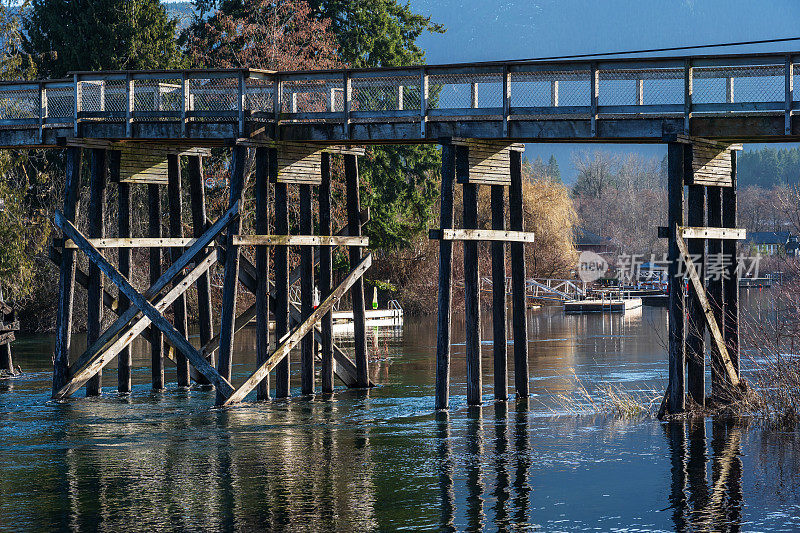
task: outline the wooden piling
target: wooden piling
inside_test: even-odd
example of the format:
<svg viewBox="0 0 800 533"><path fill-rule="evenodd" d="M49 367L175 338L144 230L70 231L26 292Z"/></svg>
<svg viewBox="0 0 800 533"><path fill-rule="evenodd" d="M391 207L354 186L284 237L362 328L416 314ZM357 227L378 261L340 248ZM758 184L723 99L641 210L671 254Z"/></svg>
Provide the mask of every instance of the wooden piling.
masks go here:
<svg viewBox="0 0 800 533"><path fill-rule="evenodd" d="M719 268L714 270L707 281L708 298L720 331L724 333L725 329L723 312L724 302L722 272ZM711 383L712 396L719 398L725 395L726 389L726 381L724 365L720 352L713 342L710 351ZM722 187L710 186L707 189L708 213L708 226L713 227L722 227ZM721 265L723 248L721 239L708 239L708 264Z"/></svg>
<svg viewBox="0 0 800 533"><path fill-rule="evenodd" d="M332 393L334 389L333 376L333 350L332 313L328 312L322 317L321 324L321 387L323 393ZM325 235L332 235L331 212L331 186L330 155L327 151L321 154L321 183L319 187L319 216L320 234ZM332 248L328 246L320 246L319 279L320 300L324 300L330 295L332 288Z"/></svg>
<svg viewBox="0 0 800 533"><path fill-rule="evenodd" d="M677 228L684 225L684 144L672 142L668 144L668 230L669 234L668 253L669 303L669 331L668 335L669 355L669 380L667 396L667 413L674 414L683 412L685 405L685 332L684 317L685 301L683 283L683 270L680 266L680 254L677 241Z"/></svg>
<svg viewBox="0 0 800 533"><path fill-rule="evenodd" d="M164 367L164 344L162 332L154 325L149 328L151 353L151 375L152 389L159 392L165 388ZM160 186L156 184L147 184L148 198L148 214L149 218L148 229L148 237L153 238L161 238L162 234L161 217L161 199ZM149 249L149 275L150 283L154 284L162 275L162 249L154 247Z"/></svg>
<svg viewBox="0 0 800 533"><path fill-rule="evenodd" d="M369 387L369 381L368 354L367 356L364 292L363 278L359 277L352 286L351 293L353 312L355 359L357 370L357 387ZM344 154L348 224L351 236L361 236L359 179L358 172L357 156L352 154ZM349 261L352 268L360 263L362 258L361 248L353 245L349 250Z"/></svg>
<svg viewBox="0 0 800 533"><path fill-rule="evenodd" d="M59 278L59 296L56 317L56 334L54 352L53 394L61 389L69 378L69 359L71 344L74 292L76 263L75 258L75 250L64 248L61 253L61 260ZM79 197L82 160L82 148L72 147L67 149L66 158L66 174L63 212L66 219L74 224L79 210Z"/></svg>
<svg viewBox="0 0 800 533"><path fill-rule="evenodd" d="M494 390L495 400L507 401L507 351L506 328L507 323L506 312L505 267L505 250L503 241L492 241L491 245L492 265L492 289L493 323ZM505 188L501 185L491 185L492 230L505 230Z"/></svg>
<svg viewBox="0 0 800 533"><path fill-rule="evenodd" d="M725 308L723 329L729 357L738 376L740 367L739 346L739 277L737 241L733 240L726 240L722 243L727 275L723 283L723 289ZM731 186L723 188L722 195L722 225L725 227L736 228L738 223L737 208L737 151L731 151Z"/></svg>
<svg viewBox="0 0 800 533"><path fill-rule="evenodd" d="M118 237L123 238L131 237L131 230L130 217L131 213L130 198L130 184L119 180L120 172L120 159L121 155L119 151L114 150L109 152L109 174L112 182L118 183ZM118 393L131 393L132 385L131 375L132 357L130 346L126 346L118 353ZM131 271L131 248L118 248L119 272L130 281ZM118 313L124 313L130 306L130 302L124 294L119 294Z"/></svg>
<svg viewBox="0 0 800 533"><path fill-rule="evenodd" d="M234 344L234 325L236 309L240 252L239 246L233 244L233 237L241 232L241 216L234 221L229 224L226 236L224 275L222 301L222 310L220 324L220 344L217 371L225 379L230 381L232 369L232 360ZM243 194L245 166L247 153L247 147L237 146L233 150L233 158L230 177L229 198L229 209L241 200ZM217 405L221 405L228 399L218 389L216 399Z"/></svg>
<svg viewBox="0 0 800 533"><path fill-rule="evenodd" d="M313 311L314 283L314 268L313 247L304 245L300 250L301 278L301 311L304 322ZM314 340L313 331L306 334L301 341L301 391L302 395L314 394ZM312 190L311 185L299 185L300 218L299 229L301 235L311 235L313 231L312 198Z"/></svg>
<svg viewBox="0 0 800 533"><path fill-rule="evenodd" d="M104 234L104 226L107 174L106 149L92 149L91 156L90 198L88 214L89 223L88 234L90 238L102 238ZM87 345L91 345L99 338L101 331L103 312L102 296L104 283L101 271L94 263L90 262L89 267L89 283L87 291ZM96 396L101 393L102 381L102 371L98 371L86 384L86 396Z"/></svg>
<svg viewBox="0 0 800 533"><path fill-rule="evenodd" d="M452 241L441 239L439 244L438 304L437 327L437 352L435 409L448 409L449 403L450 354L452 287ZM442 149L441 189L440 196L440 229L452 229L454 224L453 205L453 185L455 178L456 151L457 147L451 144L444 144Z"/></svg>
<svg viewBox="0 0 800 533"><path fill-rule="evenodd" d="M480 405L482 400L482 375L481 352L480 277L478 259L478 241L464 241L465 326L466 356L467 405ZM478 225L477 215L478 207L478 185L471 183L463 183L463 223L465 229L477 229ZM468 158L468 149L457 151L457 159ZM463 165L457 162L457 167L460 171Z"/></svg>
<svg viewBox="0 0 800 533"><path fill-rule="evenodd" d="M529 394L529 375L526 284L527 279L524 249L524 242L514 242L510 243L511 257L512 299L515 378L516 398L527 398ZM511 180L509 192L510 231L524 231L524 219L522 185L522 154L518 151L510 151L510 170Z"/></svg>
<svg viewBox="0 0 800 533"><path fill-rule="evenodd" d="M187 169L190 187L190 201L192 213L193 236L196 238L201 236L207 229L209 225L207 217L205 201L205 187L203 175L203 164L201 156L188 156L187 161ZM211 305L211 283L208 273L203 273L195 283L197 293L198 313L198 324L200 345L204 346L214 337L213 328L213 317ZM205 376L197 372L193 376L197 383L206 386L213 386ZM211 366L215 366L215 352L211 351L206 358Z"/></svg>
<svg viewBox="0 0 800 533"><path fill-rule="evenodd" d="M701 406L705 406L705 320L704 313L694 286L689 283L687 306L686 355L687 361L687 389L694 402ZM696 227L702 227L706 225L705 218L705 187L700 185L689 185L688 190L688 212L687 221L689 226ZM705 279L705 239L691 239L687 244L690 256L700 270L703 279ZM691 149L686 147L685 152L691 155ZM691 166L685 166L686 171L690 172Z"/></svg>
<svg viewBox="0 0 800 533"><path fill-rule="evenodd" d="M269 262L267 246L256 246L255 255L257 275L256 282L256 352L257 366L261 366L269 358ZM255 229L257 234L269 234L268 181L269 150L260 146L256 150L255 187L255 209L256 213ZM256 387L257 400L261 401L270 399L269 375Z"/></svg>
<svg viewBox="0 0 800 533"><path fill-rule="evenodd" d="M289 331L289 281L288 258L288 246L274 246L275 287L275 335L277 340L282 339ZM275 220L274 225L276 235L289 235L288 208L288 186L284 183L277 182L278 170L277 149L269 149L269 176L274 185ZM290 356L288 355L275 366L276 398L290 397Z"/></svg>
<svg viewBox="0 0 800 533"><path fill-rule="evenodd" d="M171 154L167 156L168 168L168 183L167 192L168 198L170 237L183 238L182 210L182 198L181 194L182 180L179 155ZM172 305L174 325L177 331L186 338L188 332L186 299L184 294L180 294ZM188 360L185 355L176 350L175 355L177 383L178 387L188 387L190 383L190 376ZM183 253L183 248L173 247L170 251L172 262L177 261Z"/></svg>

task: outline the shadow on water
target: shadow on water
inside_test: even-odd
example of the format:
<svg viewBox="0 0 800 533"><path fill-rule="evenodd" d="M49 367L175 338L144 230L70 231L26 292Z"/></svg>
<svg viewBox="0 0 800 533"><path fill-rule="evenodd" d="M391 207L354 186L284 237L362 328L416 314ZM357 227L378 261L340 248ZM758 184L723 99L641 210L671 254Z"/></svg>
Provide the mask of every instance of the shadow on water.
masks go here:
<svg viewBox="0 0 800 533"><path fill-rule="evenodd" d="M743 429L739 422L730 420L710 422L712 439L708 442L706 421L702 419L693 419L688 421L671 422L663 426L669 446L671 461L671 488L669 499L673 523L677 530L710 530L741 531L742 509L742 474L741 445ZM709 480L709 466L711 473Z"/></svg>

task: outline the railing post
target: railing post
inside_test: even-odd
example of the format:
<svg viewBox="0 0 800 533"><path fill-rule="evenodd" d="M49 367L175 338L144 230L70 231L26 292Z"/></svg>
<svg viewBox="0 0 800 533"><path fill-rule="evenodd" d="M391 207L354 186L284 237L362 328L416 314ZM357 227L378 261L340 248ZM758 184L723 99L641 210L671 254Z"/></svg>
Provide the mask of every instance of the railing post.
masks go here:
<svg viewBox="0 0 800 533"><path fill-rule="evenodd" d="M426 131L428 95L428 76L424 67L420 71L420 119L421 117L420 128L421 137L425 138L427 134Z"/></svg>
<svg viewBox="0 0 800 533"><path fill-rule="evenodd" d="M135 100L134 82L130 74L128 74L126 80L126 93L127 97L126 114L126 137L133 137L132 126L132 114L134 110Z"/></svg>
<svg viewBox="0 0 800 533"><path fill-rule="evenodd" d="M510 76L507 65L504 65L503 70L503 137L508 137L508 122L510 110L511 88Z"/></svg>
<svg viewBox="0 0 800 533"><path fill-rule="evenodd" d="M733 77L728 77L726 80L726 103L730 104L734 102L734 82Z"/></svg>
<svg viewBox="0 0 800 533"><path fill-rule="evenodd" d="M558 80L551 80L551 101L550 103L552 107L558 107L559 103L559 84Z"/></svg>
<svg viewBox="0 0 800 533"><path fill-rule="evenodd" d="M471 85L471 108L478 108L479 106L478 102L479 94L478 83L474 81Z"/></svg>
<svg viewBox="0 0 800 533"><path fill-rule="evenodd" d="M38 86L39 100L39 121L38 142L43 144L43 131L45 122L47 115L47 96L46 89L43 83L40 82Z"/></svg>
<svg viewBox="0 0 800 533"><path fill-rule="evenodd" d="M684 133L689 136L690 132L690 126L692 106L693 84L693 68L690 59L686 59L684 69Z"/></svg>
<svg viewBox="0 0 800 533"><path fill-rule="evenodd" d="M245 101L245 92L246 88L245 81L245 70L240 70L238 74L238 92L237 105L239 128L239 135L244 137L245 129L244 117Z"/></svg>
<svg viewBox="0 0 800 533"><path fill-rule="evenodd" d="M791 55L787 55L785 62L785 135L791 135L791 118L793 102L793 63Z"/></svg>
<svg viewBox="0 0 800 533"><path fill-rule="evenodd" d="M404 108L404 86L400 85L399 87L398 85L398 110L403 110Z"/></svg>
<svg viewBox="0 0 800 533"><path fill-rule="evenodd" d="M74 100L75 98L74 107L74 130L73 132L75 137L78 137L79 133L79 115L81 111L82 103L81 101L82 99L81 82L78 75L74 73L73 77L74 83Z"/></svg>
<svg viewBox="0 0 800 533"><path fill-rule="evenodd" d="M343 82L344 86L344 118L343 125L345 138L349 139L351 135L350 128L350 118L352 102L352 82L350 74L347 70L344 74L344 78Z"/></svg>
<svg viewBox="0 0 800 533"><path fill-rule="evenodd" d="M181 103L181 114L180 118L181 122L181 137L187 137L187 112L190 106L189 83L185 70L181 75L181 90L182 94Z"/></svg>
<svg viewBox="0 0 800 533"><path fill-rule="evenodd" d="M599 74L596 62L591 62L591 99L590 103L591 107L591 137L597 137L597 118L598 112L597 112L599 96Z"/></svg>
<svg viewBox="0 0 800 533"><path fill-rule="evenodd" d="M636 105L644 105L644 79L636 79Z"/></svg>

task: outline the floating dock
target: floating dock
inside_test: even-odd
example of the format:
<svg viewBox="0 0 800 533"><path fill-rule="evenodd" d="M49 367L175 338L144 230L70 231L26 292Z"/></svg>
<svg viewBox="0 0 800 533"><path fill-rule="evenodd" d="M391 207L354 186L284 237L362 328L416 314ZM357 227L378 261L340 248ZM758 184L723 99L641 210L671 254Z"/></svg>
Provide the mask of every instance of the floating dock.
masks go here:
<svg viewBox="0 0 800 533"><path fill-rule="evenodd" d="M642 298L631 298L629 299L594 299L570 301L564 303L564 310L565 314L609 313L621 313L642 307Z"/></svg>

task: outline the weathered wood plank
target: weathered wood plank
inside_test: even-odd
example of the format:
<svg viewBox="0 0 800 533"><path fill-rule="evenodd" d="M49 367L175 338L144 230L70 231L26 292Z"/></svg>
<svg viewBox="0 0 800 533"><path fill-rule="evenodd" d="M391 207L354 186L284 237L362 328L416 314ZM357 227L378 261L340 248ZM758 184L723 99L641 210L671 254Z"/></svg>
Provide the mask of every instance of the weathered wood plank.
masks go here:
<svg viewBox="0 0 800 533"><path fill-rule="evenodd" d="M288 246L276 246L274 251L275 285L275 335L277 340L282 338L289 332L289 279ZM278 169L277 150L269 149L269 175L270 181L274 182L275 226L275 233L283 235L289 235L288 184L278 182ZM276 397L281 398L290 397L290 357L286 356L275 367Z"/></svg>
<svg viewBox="0 0 800 533"><path fill-rule="evenodd" d="M269 263L268 250L266 246L256 246L256 265L255 310L256 326L256 365L261 366L269 357ZM268 149L259 146L256 150L255 171L255 210L256 214L255 229L262 234L268 232L269 220L268 191L269 183L268 176L269 154ZM257 388L257 400L264 401L270 398L269 376L267 375L259 384Z"/></svg>
<svg viewBox="0 0 800 533"><path fill-rule="evenodd" d="M90 199L88 214L89 224L88 233L91 238L103 238L106 207L106 186L108 179L108 172L106 156L106 150L100 149L92 149L91 154ZM103 279L98 265L89 262L89 283L87 289L87 330L86 337L88 346L94 343L100 336L103 317L102 295L103 291ZM101 393L102 381L102 373L98 372L87 381L86 396L96 396Z"/></svg>
<svg viewBox="0 0 800 533"><path fill-rule="evenodd" d="M683 239L710 239L741 240L746 239L746 229L742 228L708 227L699 226L697 227L681 227L679 232Z"/></svg>
<svg viewBox="0 0 800 533"><path fill-rule="evenodd" d="M369 238L360 236L337 236L315 235L278 235L263 234L259 235L239 235L234 238L234 245L275 246L301 246L306 247L321 246L325 247L336 246L354 246L365 247L369 246Z"/></svg>
<svg viewBox="0 0 800 533"><path fill-rule="evenodd" d="M130 197L130 185L126 183L118 183L118 236L125 238L130 237L131 229L130 218L131 214ZM130 348L126 346L118 353L118 393L130 393L132 389L131 371L132 367L132 356ZM118 253L119 269L121 274L130 281L131 269L131 249L119 248ZM109 154L109 172L111 182L118 182L120 153L112 150ZM119 300L120 313L126 311L130 306L128 299L122 293ZM105 290L102 298L105 299Z"/></svg>
<svg viewBox="0 0 800 533"><path fill-rule="evenodd" d="M363 281L360 277L353 281L351 296L353 310L354 340L358 382L359 387L370 387L368 356L367 352L366 337L364 290ZM357 157L353 154L344 156L348 226L350 235L361 237L359 179ZM360 247L350 246L349 251L349 260L351 265L361 264L361 251Z"/></svg>
<svg viewBox="0 0 800 533"><path fill-rule="evenodd" d="M739 334L740 315L739 310L739 282L740 272L738 265L737 243L733 240L724 240L723 245L723 254L727 261L726 272L727 276L723 281L723 293L725 304L723 334L732 366L737 375L740 375L740 362L739 349L740 345ZM735 229L737 223L737 155L734 151L732 157L731 178L732 186L722 190L722 226Z"/></svg>
<svg viewBox="0 0 800 533"><path fill-rule="evenodd" d="M236 312L240 251L238 246L233 245L233 236L239 234L241 230L241 217L229 223L226 238L225 261L220 328L220 345L217 369L221 377L230 382L231 377L233 352L234 348L234 324ZM239 146L233 148L233 160L231 172L229 195L229 203L231 207L241 201L244 189L245 171L247 148ZM221 405L229 396L225 391L218 388L216 398L217 405Z"/></svg>
<svg viewBox="0 0 800 533"><path fill-rule="evenodd" d="M69 378L69 361L71 342L75 275L76 269L75 252L65 250L62 254L59 276L59 296L56 317L56 330L54 354L53 358L54 366L52 392L58 391ZM66 156L66 174L64 198L64 216L68 221L75 223L79 209L80 174L82 163L82 150L78 148L68 148Z"/></svg>
<svg viewBox="0 0 800 533"><path fill-rule="evenodd" d="M519 231L503 230L457 229L434 229L429 231L429 238L433 240L468 241L520 242L525 243L533 243L536 236L532 233Z"/></svg>
<svg viewBox="0 0 800 533"><path fill-rule="evenodd" d="M300 249L301 277L300 281L301 291L301 312L304 321L310 315L313 309L314 290L313 249L307 246ZM301 394L305 395L314 394L314 340L313 335L310 331L301 339ZM300 215L299 228L300 232L307 235L313 233L312 194L311 185L301 185L299 189L299 205Z"/></svg>
<svg viewBox="0 0 800 533"><path fill-rule="evenodd" d="M320 324L321 328L320 354L321 358L321 388L323 393L332 393L334 389L332 312L329 311L322 316ZM319 203L319 220L320 232L324 235L330 235L332 230L331 217L331 182L330 153L324 152L321 157L321 183L318 191ZM319 290L322 298L327 298L331 292L333 280L332 250L330 247L321 247L319 253Z"/></svg>
<svg viewBox="0 0 800 533"><path fill-rule="evenodd" d="M164 344L162 332L154 326L150 328L151 386L153 391L162 391L165 387L164 360ZM148 236L156 240L160 239L162 234L161 217L161 195L159 186L154 184L147 184L148 200ZM162 248L154 247L149 249L149 276L151 287L155 286L162 277ZM112 327L121 326L122 315ZM133 313L122 313L131 315L126 322L132 318Z"/></svg>
<svg viewBox="0 0 800 533"><path fill-rule="evenodd" d="M465 309L465 321L467 400L468 405L480 405L482 401L481 327L480 296L480 278L478 256L478 242L471 240L465 242L463 255L464 265ZM466 230L477 229L478 191L478 185L467 181L463 186L463 223ZM468 150L462 147L457 153L457 157L468 156ZM457 173L457 179L462 177Z"/></svg>
<svg viewBox="0 0 800 533"><path fill-rule="evenodd" d="M439 243L439 251L437 335L436 370L435 409L440 410L449 408L449 391L451 344L452 272L452 241L442 240ZM442 159L440 205L440 225L443 230L452 228L454 222L453 207L453 184L455 180L456 146L445 144L442 148ZM460 158L463 167L464 158Z"/></svg>
<svg viewBox="0 0 800 533"><path fill-rule="evenodd" d="M517 399L529 397L529 374L526 283L527 279L524 244L520 242L512 242L510 246L511 258L512 294L512 320L514 347L515 385ZM511 185L509 189L509 208L510 222L509 226L512 231L524 232L524 213L522 183L522 156L520 152L512 152L510 161L511 173Z"/></svg>
<svg viewBox="0 0 800 533"><path fill-rule="evenodd" d="M492 267L492 305L494 377L494 396L496 400L504 401L508 399L508 382L506 325L507 327L506 306L505 269L505 250L503 241L493 241L491 245ZM496 185L491 188L492 227L494 231L503 231L505 227L505 190L502 186Z"/></svg>
<svg viewBox="0 0 800 533"><path fill-rule="evenodd" d="M209 225L206 211L205 198L205 187L203 175L203 163L201 155L189 155L187 159L187 167L190 189L190 201L192 216L193 235L195 239L201 237ZM198 324L200 343L202 347L213 338L213 315L211 307L211 288L210 277L208 273L203 273L197 280L195 284L197 293L198 315ZM203 385L212 385L202 374L197 373L193 376L197 383ZM211 366L215 366L215 356L213 352L205 356Z"/></svg>

